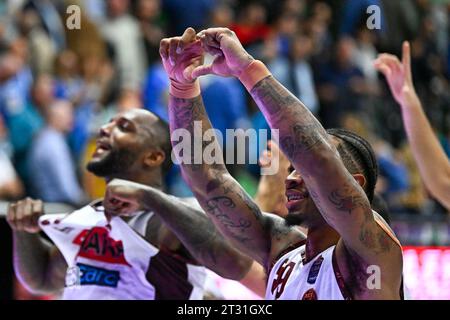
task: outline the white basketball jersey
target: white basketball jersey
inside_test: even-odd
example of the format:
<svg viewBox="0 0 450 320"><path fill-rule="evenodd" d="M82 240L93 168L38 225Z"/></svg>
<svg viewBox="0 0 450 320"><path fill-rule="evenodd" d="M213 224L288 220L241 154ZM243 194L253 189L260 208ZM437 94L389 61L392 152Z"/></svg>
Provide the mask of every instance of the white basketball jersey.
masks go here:
<svg viewBox="0 0 450 320"><path fill-rule="evenodd" d="M306 263L303 263L305 255L305 249L306 245L302 244L294 248L288 248L290 251L283 255L278 259L271 269L266 290L266 300L348 300L352 299L351 293L347 289L335 257L335 245L328 248ZM377 213L374 216L375 220L382 229L400 246L400 244L393 233L380 218ZM402 283L402 289L400 293L403 299L404 288Z"/></svg>
<svg viewBox="0 0 450 320"><path fill-rule="evenodd" d="M118 299L125 300L132 299L147 300L162 299L202 299L206 273L204 267L188 263L180 258L159 249L152 245L143 238L147 223L154 213L142 212L133 217L128 223L117 217L108 222L105 217L103 207L99 206L95 207L89 205L68 215L62 214L43 215L39 221L42 230L48 235L58 248L64 257L68 265L63 299L74 299L78 300L93 299Z"/></svg>
<svg viewBox="0 0 450 320"><path fill-rule="evenodd" d="M275 264L271 270L268 283L266 290L266 300L316 300L320 299L329 300L343 300L344 297L338 284L333 266L333 254L335 246L330 247L305 264L302 261L305 254L305 245L302 245L297 248L283 255Z"/></svg>

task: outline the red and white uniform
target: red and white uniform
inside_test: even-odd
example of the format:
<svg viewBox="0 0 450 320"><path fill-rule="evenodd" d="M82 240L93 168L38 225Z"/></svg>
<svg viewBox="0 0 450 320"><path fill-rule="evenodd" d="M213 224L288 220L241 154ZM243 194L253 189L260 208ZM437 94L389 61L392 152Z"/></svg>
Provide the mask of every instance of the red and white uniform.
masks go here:
<svg viewBox="0 0 450 320"><path fill-rule="evenodd" d="M335 245L328 248L309 261L304 264L305 250L304 242L280 257L273 266L270 272L265 296L267 300L351 300L352 296L346 287L335 257ZM379 219L376 213L375 219L384 231L399 245L400 244L394 234ZM403 295L403 288L400 294Z"/></svg>
<svg viewBox="0 0 450 320"><path fill-rule="evenodd" d="M165 299L203 299L203 288L206 276L205 268L189 262L180 257L155 247L144 239L147 223L152 216L153 212L142 212L135 215L128 223L118 217L114 218L108 223L105 217L103 207L89 205L68 215L62 214L45 215L40 218L39 222L42 229L56 245L64 257L68 265L63 299L74 299L78 300L91 299L146 299L150 300Z"/></svg>

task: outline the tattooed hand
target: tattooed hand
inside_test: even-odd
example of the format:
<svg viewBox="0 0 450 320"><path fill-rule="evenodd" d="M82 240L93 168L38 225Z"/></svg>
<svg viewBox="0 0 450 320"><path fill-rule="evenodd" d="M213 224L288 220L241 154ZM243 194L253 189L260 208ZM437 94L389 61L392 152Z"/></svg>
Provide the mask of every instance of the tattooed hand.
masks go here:
<svg viewBox="0 0 450 320"><path fill-rule="evenodd" d="M204 52L200 40L196 40L196 31L192 28L187 28L181 37L166 38L161 40L160 45L160 50L159 50L163 65L171 81L174 81L181 84L189 84L194 82L196 78L192 75L195 69L203 64L204 56L203 58Z"/></svg>
<svg viewBox="0 0 450 320"><path fill-rule="evenodd" d="M198 36L205 51L216 57L211 65L198 67L193 72L193 76L197 77L208 74L213 74L228 77L230 76L239 77L242 71L254 60L252 56L248 54L241 44L235 33L227 28L210 28L200 32Z"/></svg>

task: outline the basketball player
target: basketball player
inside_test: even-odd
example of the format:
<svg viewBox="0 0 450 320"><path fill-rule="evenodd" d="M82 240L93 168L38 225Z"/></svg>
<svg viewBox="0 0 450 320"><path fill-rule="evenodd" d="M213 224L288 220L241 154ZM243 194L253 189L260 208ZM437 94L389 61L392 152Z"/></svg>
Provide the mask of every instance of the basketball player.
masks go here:
<svg viewBox="0 0 450 320"><path fill-rule="evenodd" d="M96 149L87 167L89 171L109 181L115 178L126 179L147 186L152 190L152 201L148 203L144 211L128 210L126 216L118 217L114 211L105 210L104 206L117 208L117 203L112 204L99 201L67 215L44 215L43 202L29 199L11 204L8 213L8 221L14 231L14 265L18 277L27 288L36 293L53 293L64 288L63 299L201 299L203 295L203 284L205 280L204 265L225 278L247 281L246 274L250 277L260 274L257 264L230 246L216 230L211 222L201 210L186 201L163 193L163 176L171 165L170 154L171 150L168 125L153 114L144 110L135 109L117 115L101 128ZM172 231L162 222L165 215L178 218L180 223ZM51 245L38 234L41 229L52 239L55 245ZM202 227L197 233L188 232L193 228ZM189 223L181 224L182 218L189 219Z"/></svg>
<svg viewBox="0 0 450 320"><path fill-rule="evenodd" d="M406 131L409 143L420 172L422 179L432 195L450 211L450 164L446 154L435 135L431 126L427 119L414 87L411 69L410 44L406 41L403 45L403 55L401 63L396 56L384 53L379 55L375 62L375 66L386 78L390 89L396 101L401 107L403 121Z"/></svg>
<svg viewBox="0 0 450 320"><path fill-rule="evenodd" d="M233 32L225 28L214 28L205 30L196 35L195 30L188 28L182 36L161 40L160 51L165 69L171 80L169 104L170 125L171 131L182 128L198 138L200 134L194 135L194 121L200 121L203 133L212 128L201 98L198 77L205 74L237 77L247 89L262 111L272 129L278 129L281 149L292 163L292 171L286 180L286 190L288 215L286 219L273 215L263 214L239 184L231 176L221 163L194 165L187 161L182 162L183 175L201 205L224 235L231 240L242 250L266 267L269 273L266 295L266 299L402 299L402 252L399 242L383 220L370 209L377 177L377 164L370 145L356 134L342 130L331 130L327 132L305 106L272 76L262 62L254 60L244 49ZM213 63L207 67L202 64L205 51L215 56ZM220 153L220 147L215 139L202 143ZM308 229L307 236L291 225L302 225Z"/></svg>

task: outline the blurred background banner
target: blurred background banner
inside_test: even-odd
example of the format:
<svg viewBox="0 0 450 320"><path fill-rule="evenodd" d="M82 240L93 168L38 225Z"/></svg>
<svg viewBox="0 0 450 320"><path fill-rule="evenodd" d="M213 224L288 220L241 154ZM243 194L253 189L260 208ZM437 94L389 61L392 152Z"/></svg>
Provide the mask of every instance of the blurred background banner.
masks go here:
<svg viewBox="0 0 450 320"><path fill-rule="evenodd" d="M411 299L438 300L450 300L450 248L446 247L413 247L407 246L403 248L404 266L404 280Z"/></svg>
<svg viewBox="0 0 450 320"><path fill-rule="evenodd" d="M104 195L105 183L84 169L95 147L95 138L99 128L118 112L134 108L146 108L167 121L168 80L160 62L158 48L162 38L181 34L187 26L199 31L208 27L220 26L232 29L249 52L257 59L264 61L274 75L314 113L326 128L343 127L358 133L369 141L375 149L380 171L376 192L386 203L392 226L405 246L449 246L450 230L447 210L430 196L421 180L405 135L399 106L395 103L384 80L373 67L373 61L380 52L400 53L402 41L410 40L412 50L412 68L415 86L428 118L446 153L450 156L450 1L442 0L244 0L0 0L0 202L0 212L5 212L6 202L28 196L77 208ZM208 76L201 80L203 98L213 126L224 134L226 129L268 129L267 122L237 79ZM449 254L444 248L431 251L407 248L405 266L419 274L429 287L408 278L415 298L448 297L443 266ZM10 256L11 242L10 230L5 220L0 218L0 296L9 299L30 297L14 282ZM259 165L229 165L229 171L250 194L254 196L260 176ZM167 191L177 196L192 196L175 165L166 176ZM440 272L429 271L431 259L439 259ZM225 140L224 153L231 152L231 147ZM258 145L258 153L266 147L262 141ZM49 204L48 210L60 209Z"/></svg>

